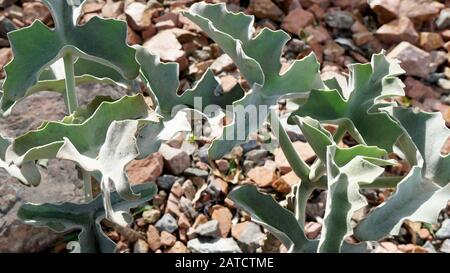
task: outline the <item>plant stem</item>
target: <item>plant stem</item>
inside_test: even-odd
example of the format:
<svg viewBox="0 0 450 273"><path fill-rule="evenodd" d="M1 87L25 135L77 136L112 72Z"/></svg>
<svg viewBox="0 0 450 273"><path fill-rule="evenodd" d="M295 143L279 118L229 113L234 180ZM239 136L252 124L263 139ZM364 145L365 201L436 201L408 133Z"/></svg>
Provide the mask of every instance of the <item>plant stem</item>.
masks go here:
<svg viewBox="0 0 450 273"><path fill-rule="evenodd" d="M66 53L63 58L65 71L65 81L66 85L65 96L65 102L68 109L69 114L72 114L78 106L78 103L75 90L75 85L74 64L73 57L72 53Z"/></svg>
<svg viewBox="0 0 450 273"><path fill-rule="evenodd" d="M65 95L65 101L69 114L71 114L77 109L78 105L77 96L76 98L75 81L74 66L73 53L66 53L63 58L64 63L65 75L65 82L66 86ZM93 200L92 184L91 179L91 175L86 171L82 169L82 177L84 185L85 199L86 202Z"/></svg>
<svg viewBox="0 0 450 273"><path fill-rule="evenodd" d="M268 119L269 119L272 130L278 139L280 143L281 148L286 158L291 166L294 172L300 179L304 180L308 180L310 169L304 160L300 157L292 143L287 133L281 124L279 119L277 113L272 111L269 115Z"/></svg>
<svg viewBox="0 0 450 273"><path fill-rule="evenodd" d="M85 198L85 202L89 202L93 200L93 196L92 185L91 176L88 171L82 170L82 175L84 187Z"/></svg>
<svg viewBox="0 0 450 273"><path fill-rule="evenodd" d="M295 195L295 216L301 228L304 230L304 227L306 219L306 206L309 198L313 192L316 185L312 184L309 180L302 180L298 183L301 183L297 187Z"/></svg>

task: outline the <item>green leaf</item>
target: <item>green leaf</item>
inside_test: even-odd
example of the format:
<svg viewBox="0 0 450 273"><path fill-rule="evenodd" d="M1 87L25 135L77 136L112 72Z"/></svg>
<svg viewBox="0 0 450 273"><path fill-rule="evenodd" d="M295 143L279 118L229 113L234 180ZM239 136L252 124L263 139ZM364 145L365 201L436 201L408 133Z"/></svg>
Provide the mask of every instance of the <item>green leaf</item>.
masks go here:
<svg viewBox="0 0 450 273"><path fill-rule="evenodd" d="M90 117L80 124L67 124L63 122L55 122L53 121L44 123L37 130L31 131L15 139L11 148L7 153L7 157L19 165L23 162L55 157L59 149L64 144L64 138L69 139L72 144L77 148L79 152L88 156L94 156L98 154L105 140L109 125L114 121L133 119L148 119L156 121L153 114L149 110L142 95L137 95L133 96L125 96L117 101L111 102L106 101L102 102L96 111Z"/></svg>
<svg viewBox="0 0 450 273"><path fill-rule="evenodd" d="M134 46L137 52L136 58L141 67L141 75L148 85L149 92L159 105L157 110L166 120L174 117L174 111L181 109L180 106L191 108L195 108L198 104L201 108L195 109L202 112L206 107L210 107L216 105L220 108L224 109L234 101L241 98L244 93L238 84L227 93L223 93L219 80L214 75L209 68L192 89L185 90L181 96L177 94L179 86L179 64L174 62L166 63L161 63L159 57L150 53L143 46ZM199 99L197 104L195 99ZM210 108L209 111L216 110Z"/></svg>
<svg viewBox="0 0 450 273"><path fill-rule="evenodd" d="M18 217L28 224L39 227L44 226L48 227L58 232L64 232L77 230L81 230L78 236L79 242L81 247L80 252L86 253L93 252L103 252L110 253L115 251L115 243L104 234L100 224L101 220L105 218L105 212L103 206L102 198L98 195L94 200L86 204L63 203L58 205L56 204L34 204L26 203L21 206L18 212ZM111 202L114 210L119 211L129 216L129 209L140 206L153 198L157 191L156 185L152 183L138 185L133 187L133 191L140 195L139 199L132 201L123 201L117 193L113 193L111 197Z"/></svg>
<svg viewBox="0 0 450 273"><path fill-rule="evenodd" d="M138 197L132 193L124 169L126 164L137 157L138 153L135 135L140 127L151 122L158 122L154 115L150 113L142 95L134 96L126 96L115 102L103 101L91 116L81 123L49 122L45 123L38 129L15 139L11 147L6 154L6 158L13 162L18 166L41 159L58 158L75 161L78 165L97 179L101 184L108 218L119 224L124 221L112 211L109 200L110 182L114 183L115 188L122 197L129 200Z"/></svg>
<svg viewBox="0 0 450 273"><path fill-rule="evenodd" d="M191 6L188 12L183 14L195 23L210 37L221 46L223 50L236 64L240 71L253 88L243 98L233 103L233 123L225 127L222 137L214 141L209 150L210 158L217 159L229 152L233 147L246 141L249 134L256 131L264 122L269 111L268 107L276 104L280 97L293 93L301 97L306 97L310 90L324 87L319 75L319 65L316 59L312 54L301 60L295 61L287 71L280 75L281 66L280 59L283 47L289 39L289 35L282 31L274 31L264 28L254 39L252 29L253 17L239 13L235 14L228 11L224 3L216 4L207 4L200 2ZM257 117L248 115L245 111L254 111L246 106L254 107L259 113Z"/></svg>
<svg viewBox="0 0 450 273"><path fill-rule="evenodd" d="M228 196L236 205L250 214L253 220L261 224L277 237L290 251L299 252L309 252L317 246L317 242L309 241L306 237L303 230L300 226L292 212L281 207L273 198L268 195L260 193L257 188L251 185L244 185L232 191Z"/></svg>
<svg viewBox="0 0 450 273"><path fill-rule="evenodd" d="M401 125L412 140L424 161L424 177L429 179L442 186L447 185L450 181L450 155L442 156L440 152L445 143L450 136L450 130L446 127L445 122L440 112L430 113L398 107L392 107L387 109L386 109Z"/></svg>
<svg viewBox="0 0 450 273"><path fill-rule="evenodd" d="M6 150L10 147L11 143L10 139L4 138L0 134L0 169L4 169L9 175L19 180L23 184L28 186L33 185L31 186L36 186L40 183L41 177L40 173L36 166L34 162L28 162L24 164L19 168L11 162L6 162Z"/></svg>
<svg viewBox="0 0 450 273"><path fill-rule="evenodd" d="M350 67L350 76L348 86L348 91L326 90L316 90L312 91L306 103L292 114L302 117L308 116L321 122L331 123L347 127L351 135L362 144L373 145L378 146L388 151L392 151L392 147L402 133L401 129L393 119L386 113L378 111L379 107L386 105L381 99L404 95L403 88L403 83L396 77L403 73L397 61L389 60L382 53L373 55L372 60L370 64L355 64ZM343 96L348 93L348 97Z"/></svg>
<svg viewBox="0 0 450 273"><path fill-rule="evenodd" d="M80 6L69 5L67 1L55 0L43 0L44 4L50 9L55 25L54 29L49 28L39 21L35 21L31 26L15 31L9 32L8 36L14 56L13 60L5 67L6 77L3 87L4 93L1 103L1 109L6 110L16 101L28 95L30 89L37 83L42 72L53 63L65 55L70 54L108 66L120 73L122 77L130 80L136 78L139 72L139 66L135 60L135 50L126 44L126 34L127 28L126 23L112 19L102 19L94 16L89 22L81 26L77 25L77 20L83 0Z"/></svg>
<svg viewBox="0 0 450 273"><path fill-rule="evenodd" d="M355 229L355 236L360 240L368 241L369 240L378 240L387 235L398 235L399 231L404 220L409 220L414 222L419 221L429 223L436 223L439 213L446 205L450 197L450 183L444 187L440 187L431 181L425 179L422 175L423 169L416 165L398 186L396 192L382 205L369 214Z"/></svg>
<svg viewBox="0 0 450 273"><path fill-rule="evenodd" d="M328 190L324 220L318 251L321 252L340 252L345 238L353 233L351 222L351 218L354 212L368 204L365 197L359 193L359 183L365 183L367 184L372 182L385 171L378 165L392 165L391 161L380 160L380 157L385 156L386 152L376 147L359 146L343 149L333 146L327 146L327 166Z"/></svg>
<svg viewBox="0 0 450 273"><path fill-rule="evenodd" d="M406 156L411 164L416 164L405 178L399 184L395 193L381 206L377 208L364 220L358 225L355 235L361 240L377 240L389 234L397 235L404 220L419 221L430 223L436 223L440 210L445 207L450 197L450 187L449 156L443 156L439 153L443 145L450 135L450 130L446 128L445 123L440 113L426 113L398 107L385 108L401 125L405 133L399 140L399 147Z"/></svg>

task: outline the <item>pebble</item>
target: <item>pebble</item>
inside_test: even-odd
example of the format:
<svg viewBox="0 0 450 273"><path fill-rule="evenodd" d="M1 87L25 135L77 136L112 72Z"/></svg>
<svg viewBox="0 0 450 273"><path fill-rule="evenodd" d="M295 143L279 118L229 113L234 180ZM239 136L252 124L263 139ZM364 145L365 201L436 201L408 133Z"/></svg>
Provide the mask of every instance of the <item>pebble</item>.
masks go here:
<svg viewBox="0 0 450 273"><path fill-rule="evenodd" d="M173 184L177 181L183 181L184 178L175 176L173 175L166 174L161 176L157 179L157 183L159 187L167 191L168 191L172 188Z"/></svg>
<svg viewBox="0 0 450 273"><path fill-rule="evenodd" d="M232 237L236 239L238 243L242 250L252 253L256 251L257 249L261 247L262 243L266 238L266 236L261 230L260 226L253 222L248 221L240 223L233 225L232 232Z"/></svg>
<svg viewBox="0 0 450 273"><path fill-rule="evenodd" d="M177 241L170 249L165 252L166 253L189 253L189 249L182 243L183 242Z"/></svg>
<svg viewBox="0 0 450 273"><path fill-rule="evenodd" d="M337 11L332 11L327 13L325 16L325 20L326 24L330 27L342 29L346 30L351 28L353 24L354 20L351 13L350 13L346 11L342 11L336 10Z"/></svg>
<svg viewBox="0 0 450 273"><path fill-rule="evenodd" d="M149 225L146 233L147 237L147 241L149 248L153 251L155 251L161 247L161 242L160 235L158 230L155 226L151 225Z"/></svg>
<svg viewBox="0 0 450 273"><path fill-rule="evenodd" d="M257 150L252 150L246 153L245 156L246 160L248 160L252 161L256 163L263 161L263 159L267 157L268 153L268 151L263 149L255 149Z"/></svg>
<svg viewBox="0 0 450 273"><path fill-rule="evenodd" d="M236 242L233 238L212 238L214 239L206 238L196 238L189 241L187 245L190 250L195 253L243 253Z"/></svg>
<svg viewBox="0 0 450 273"><path fill-rule="evenodd" d="M423 78L427 78L431 72L430 64L432 60L431 55L427 52L407 42L404 41L399 44L387 55L389 58L393 58L398 59L401 63L401 67L405 70L407 75L415 76Z"/></svg>
<svg viewBox="0 0 450 273"><path fill-rule="evenodd" d="M171 147L165 144L162 144L160 149L159 151L163 157L165 162L165 165L170 172L175 175L177 175L183 173L191 164L191 160L189 155L184 151L183 150Z"/></svg>
<svg viewBox="0 0 450 273"><path fill-rule="evenodd" d="M450 27L450 8L442 9L437 20L436 21L436 26L440 29L444 29Z"/></svg>
<svg viewBox="0 0 450 273"><path fill-rule="evenodd" d="M209 176L209 172L208 171L197 168L188 168L184 170L183 175L187 176L188 177L198 177L207 178Z"/></svg>
<svg viewBox="0 0 450 273"><path fill-rule="evenodd" d="M189 179L185 181L182 186L184 196L188 199L191 200L195 199L194 198L196 193L196 189L191 180Z"/></svg>
<svg viewBox="0 0 450 273"><path fill-rule="evenodd" d="M219 224L219 229L221 237L226 238L228 235L231 229L233 215L232 214L228 208L218 205L217 205L212 208L211 218L214 220L217 220Z"/></svg>
<svg viewBox="0 0 450 273"><path fill-rule="evenodd" d="M155 209L149 209L151 210L144 211L142 215L143 220L144 218L145 223L149 224L153 224L157 221L158 221L161 215L161 213L159 210Z"/></svg>
<svg viewBox="0 0 450 273"><path fill-rule="evenodd" d="M176 220L171 214L167 213L165 214L164 214L162 218L157 222L155 226L158 230L162 231L166 231L170 233L171 233L175 232L178 228L178 225Z"/></svg>
<svg viewBox="0 0 450 273"><path fill-rule="evenodd" d="M133 248L133 252L136 253L148 253L149 251L149 246L146 241L142 240L143 239L138 239L135 243Z"/></svg>
<svg viewBox="0 0 450 273"><path fill-rule="evenodd" d="M172 234L165 231L162 231L160 235L161 241L161 245L167 247L172 247L176 242L177 238Z"/></svg>
<svg viewBox="0 0 450 273"><path fill-rule="evenodd" d="M259 145L256 140L250 140L242 144L241 143L241 147L243 148L243 153L245 154L252 150L259 148Z"/></svg>
<svg viewBox="0 0 450 273"><path fill-rule="evenodd" d="M211 220L207 222L199 225L198 225L195 230L198 235L207 237L211 237L215 238L220 237L220 235L219 222L216 220Z"/></svg>

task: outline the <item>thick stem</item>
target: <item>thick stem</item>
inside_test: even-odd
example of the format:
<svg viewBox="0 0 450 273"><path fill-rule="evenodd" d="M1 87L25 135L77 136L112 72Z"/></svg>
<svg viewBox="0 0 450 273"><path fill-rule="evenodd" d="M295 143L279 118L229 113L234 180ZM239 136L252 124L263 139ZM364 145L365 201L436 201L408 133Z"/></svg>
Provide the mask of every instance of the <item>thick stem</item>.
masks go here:
<svg viewBox="0 0 450 273"><path fill-rule="evenodd" d="M306 206L309 198L314 190L316 186L316 185L312 184L309 180L304 180L300 181L300 185L297 186L297 191L295 194L295 215L298 222L303 231L306 219Z"/></svg>
<svg viewBox="0 0 450 273"><path fill-rule="evenodd" d="M88 171L82 170L82 176L84 185L85 201L85 202L89 202L93 200L93 194L92 185L91 176Z"/></svg>
<svg viewBox="0 0 450 273"><path fill-rule="evenodd" d="M287 133L281 124L279 119L277 113L272 111L268 117L273 132L278 139L280 143L281 148L285 156L292 168L294 172L300 179L304 180L308 180L310 169L304 160L300 157L292 143Z"/></svg>
<svg viewBox="0 0 450 273"><path fill-rule="evenodd" d="M72 114L78 106L78 103L76 95L75 86L74 63L73 57L72 53L66 53L63 58L65 71L65 84L66 82L65 99L66 105L68 109L69 114Z"/></svg>

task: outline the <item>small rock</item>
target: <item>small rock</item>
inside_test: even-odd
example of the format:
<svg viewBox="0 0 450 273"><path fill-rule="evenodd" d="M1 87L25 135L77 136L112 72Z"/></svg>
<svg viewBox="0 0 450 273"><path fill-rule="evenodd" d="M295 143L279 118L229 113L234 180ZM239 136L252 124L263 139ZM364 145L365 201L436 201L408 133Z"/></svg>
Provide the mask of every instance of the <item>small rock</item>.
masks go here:
<svg viewBox="0 0 450 273"><path fill-rule="evenodd" d="M259 148L259 146L256 140L250 140L242 144L241 143L241 147L243 148L243 153L245 154L252 150Z"/></svg>
<svg viewBox="0 0 450 273"><path fill-rule="evenodd" d="M213 239L205 238L195 238L195 239L188 241L188 247L192 252L197 253L243 253L236 242L233 238L217 238Z"/></svg>
<svg viewBox="0 0 450 273"><path fill-rule="evenodd" d="M176 240L176 237L170 233L166 232L167 231L162 231L160 236L161 240L161 245L167 247L171 247L175 244Z"/></svg>
<svg viewBox="0 0 450 273"><path fill-rule="evenodd" d="M168 253L189 253L189 249L182 243L183 242L177 241L170 249L165 252Z"/></svg>
<svg viewBox="0 0 450 273"><path fill-rule="evenodd" d="M228 194L228 183L226 182L222 179L218 177L214 177L216 178L211 179L209 186L208 184L208 189L209 189L214 193L213 195L217 196L221 193L225 195Z"/></svg>
<svg viewBox="0 0 450 273"><path fill-rule="evenodd" d="M335 41L331 40L330 40L326 42L325 47L323 52L325 57L325 60L328 61L335 62L345 53L345 49L337 44Z"/></svg>
<svg viewBox="0 0 450 273"><path fill-rule="evenodd" d="M153 206L158 207L158 208L163 205L165 204L167 197L167 193L163 191L161 191L153 198L152 202Z"/></svg>
<svg viewBox="0 0 450 273"><path fill-rule="evenodd" d="M252 161L248 160L244 160L243 165L242 165L244 173L247 174L248 174L248 173L255 165L256 164Z"/></svg>
<svg viewBox="0 0 450 273"><path fill-rule="evenodd" d="M445 8L447 9L442 9L438 18L436 21L436 26L440 29L444 29L450 27L450 8Z"/></svg>
<svg viewBox="0 0 450 273"><path fill-rule="evenodd" d="M328 12L325 16L325 20L326 24L330 27L342 29L346 30L351 28L354 22L354 20L351 13L346 11L335 10L335 11Z"/></svg>
<svg viewBox="0 0 450 273"><path fill-rule="evenodd" d="M179 203L180 199L172 193L170 193L166 204L165 212L166 214L168 213L174 215L178 217L181 212Z"/></svg>
<svg viewBox="0 0 450 273"><path fill-rule="evenodd" d="M441 78L441 79L438 80L438 86L444 89L445 90L450 90L450 80Z"/></svg>
<svg viewBox="0 0 450 273"><path fill-rule="evenodd" d="M147 235L147 242L149 247L153 252L160 248L161 246L161 241L158 229L154 228L156 227L152 225L151 224L148 228L146 235Z"/></svg>
<svg viewBox="0 0 450 273"><path fill-rule="evenodd" d="M198 225L195 232L201 236L210 237L219 237L221 236L219 226L219 222L216 220L211 220L207 222L199 225Z"/></svg>
<svg viewBox="0 0 450 273"><path fill-rule="evenodd" d="M0 51L0 70L3 70L4 66L8 63L9 63L13 56L12 51L10 48L1 48Z"/></svg>
<svg viewBox="0 0 450 273"><path fill-rule="evenodd" d="M227 93L231 91L238 83L237 79L234 76L230 75L224 75L226 76L220 77L221 86L224 93Z"/></svg>
<svg viewBox="0 0 450 273"><path fill-rule="evenodd" d="M236 67L232 59L226 54L222 54L221 56L214 60L210 67L213 71L213 72L217 74L223 71L230 71L236 68Z"/></svg>
<svg viewBox="0 0 450 273"><path fill-rule="evenodd" d="M311 26L307 26L304 30L306 33L310 35L308 38L308 43L321 43L325 42L330 39L331 39L331 37L328 32L326 28L322 26L317 26L315 27Z"/></svg>
<svg viewBox="0 0 450 273"><path fill-rule="evenodd" d="M307 238L311 240L314 239L320 234L322 226L320 223L314 222L308 222L305 226L305 233L307 237Z"/></svg>
<svg viewBox="0 0 450 273"><path fill-rule="evenodd" d="M264 19L267 18L275 21L279 21L280 19L284 14L282 10L270 0L250 0L249 6L248 8L249 12L256 16L256 17L260 19Z"/></svg>
<svg viewBox="0 0 450 273"><path fill-rule="evenodd" d="M146 5L142 3L138 2L133 2L127 6L125 10L125 14L126 14L129 22L133 29L139 31L144 29L152 25L152 20L151 22L153 10L149 9L148 9Z"/></svg>
<svg viewBox="0 0 450 273"><path fill-rule="evenodd" d="M134 160L129 164L127 165L126 170L128 176L131 184L139 184L147 182L154 181L162 174L164 165L163 158L160 153L155 153L144 159L140 160Z"/></svg>
<svg viewBox="0 0 450 273"><path fill-rule="evenodd" d="M175 175L183 173L190 165L191 164L191 160L188 154L182 150L180 149L173 148L165 144L162 144L159 150L164 159L165 163L165 165L170 172Z"/></svg>
<svg viewBox="0 0 450 273"><path fill-rule="evenodd" d="M411 77L407 77L404 83L405 83L405 92L408 97L419 100L423 98L428 96L429 94L433 94L433 88L424 84L420 81L416 80L415 79Z"/></svg>
<svg viewBox="0 0 450 273"><path fill-rule="evenodd" d="M446 253L450 253L450 239L446 239L442 244L440 250L442 252Z"/></svg>
<svg viewBox="0 0 450 273"><path fill-rule="evenodd" d="M205 223L209 220L208 219L204 214L199 214L196 218L193 225L191 226L195 229L200 225Z"/></svg>
<svg viewBox="0 0 450 273"><path fill-rule="evenodd" d="M221 160L216 160L215 162L220 172L225 173L229 170L230 165L228 161L224 159L219 159Z"/></svg>
<svg viewBox="0 0 450 273"><path fill-rule="evenodd" d="M215 206L214 208L213 206L211 217L213 220L217 220L219 224L219 228L221 237L226 238L231 229L231 221L233 216L228 208L220 206Z"/></svg>
<svg viewBox="0 0 450 273"><path fill-rule="evenodd" d="M191 227L190 221L189 220L185 214L183 213L182 212L179 216L178 223L179 228L182 229L187 229Z"/></svg>
<svg viewBox="0 0 450 273"><path fill-rule="evenodd" d="M268 153L268 151L263 149L258 149L256 150L252 150L245 154L246 161L247 160L249 160L257 163L262 161L263 159L267 157Z"/></svg>
<svg viewBox="0 0 450 273"><path fill-rule="evenodd" d="M394 48L387 56L390 58L394 58L401 61L401 67L405 70L407 75L416 76L423 78L427 78L431 72L430 64L432 60L431 55L427 52L407 42L402 42Z"/></svg>
<svg viewBox="0 0 450 273"><path fill-rule="evenodd" d="M419 43L422 48L427 51L431 51L432 50L437 49L443 46L444 42L442 38L438 33L430 32L421 32L420 35L420 41Z"/></svg>
<svg viewBox="0 0 450 273"><path fill-rule="evenodd" d="M48 8L41 3L37 2L30 2L26 3L23 3L23 12L24 20L27 25L32 24L35 20L39 20L46 24L50 21L51 17L50 10L49 12Z"/></svg>
<svg viewBox="0 0 450 273"><path fill-rule="evenodd" d="M191 200L193 200L195 196L196 192L196 191L195 187L190 179L189 179L185 181L182 186L184 196L188 199Z"/></svg>
<svg viewBox="0 0 450 273"><path fill-rule="evenodd" d="M149 209L151 210L144 211L142 215L142 217L147 224L153 224L157 221L158 221L161 215L161 213L159 210L155 209Z"/></svg>
<svg viewBox="0 0 450 273"><path fill-rule="evenodd" d="M291 192L291 188L300 181L300 178L292 171L290 171L290 172L284 175L283 175L278 179L272 183L272 187L278 192L287 194L287 193Z"/></svg>
<svg viewBox="0 0 450 273"><path fill-rule="evenodd" d="M181 197L179 201L179 206L181 211L187 215L192 219L195 219L199 213L193 208L191 200L188 199L184 197Z"/></svg>
<svg viewBox="0 0 450 273"><path fill-rule="evenodd" d="M369 4L371 8L377 15L379 21L383 24L388 22L396 18L404 16L408 17L414 21L423 22L435 17L443 7L443 4L436 2L438 1L420 0L377 0L375 1L370 1Z"/></svg>
<svg viewBox="0 0 450 273"><path fill-rule="evenodd" d="M175 182L171 188L171 193L177 197L177 198L181 198L181 197L183 194L183 190L181 184L179 182Z"/></svg>
<svg viewBox="0 0 450 273"><path fill-rule="evenodd" d="M413 24L409 18L405 17L400 17L402 18L397 19L381 26L375 33L377 38L381 41L388 44L396 44L401 42L406 41L412 44L417 44L418 40L419 40L419 36L415 29Z"/></svg>
<svg viewBox="0 0 450 273"><path fill-rule="evenodd" d="M260 226L255 223L248 221L240 223L233 225L232 231L232 235L237 241L242 250L252 253L256 251L261 246L263 241L265 240L266 236L261 230Z"/></svg>
<svg viewBox="0 0 450 273"><path fill-rule="evenodd" d="M103 7L102 8L102 15L103 17L112 18L116 18L120 15L121 15L123 10L124 4L124 2L120 1L115 2L111 1L107 1Z"/></svg>
<svg viewBox="0 0 450 273"><path fill-rule="evenodd" d="M184 170L183 174L188 177L198 177L207 178L209 176L209 172L204 170L202 170L198 168L188 168Z"/></svg>
<svg viewBox="0 0 450 273"><path fill-rule="evenodd" d="M275 168L269 166L263 165L265 166L259 166L252 169L247 173L248 177L260 187L267 187L269 186L277 179L275 171Z"/></svg>
<svg viewBox="0 0 450 273"><path fill-rule="evenodd" d="M290 11L287 16L283 19L281 26L281 28L295 35L299 35L299 31L303 28L307 26L312 24L314 21L314 16L311 12L298 8L300 9L295 9Z"/></svg>
<svg viewBox="0 0 450 273"><path fill-rule="evenodd" d="M183 179L183 178L172 175L171 175L166 174L159 177L158 176L157 182L158 186L163 189L168 191L169 190L172 188L173 184L177 181L182 181Z"/></svg>
<svg viewBox="0 0 450 273"><path fill-rule="evenodd" d="M447 219L443 221L439 230L436 232L435 237L440 240L442 240L450 238L450 219Z"/></svg>
<svg viewBox="0 0 450 273"><path fill-rule="evenodd" d="M158 230L162 231L166 231L170 233L171 233L175 232L178 228L178 225L176 220L171 214L167 213L165 214L164 214L162 218L157 222L155 226Z"/></svg>
<svg viewBox="0 0 450 273"><path fill-rule="evenodd" d="M352 36L352 37L354 41L357 46L361 46L367 44L375 38L371 32L360 32L358 33L354 33Z"/></svg>
<svg viewBox="0 0 450 273"><path fill-rule="evenodd" d="M188 67L188 61L186 56L185 51L182 50L182 46L178 40L176 34L172 29L168 29L159 32L154 36L150 39L143 43L143 47L147 49L150 53L158 55L163 61L178 62L180 71L182 71Z"/></svg>
<svg viewBox="0 0 450 273"><path fill-rule="evenodd" d="M135 243L133 248L133 252L136 253L148 253L149 249L149 246L146 241L142 240L143 239L138 239Z"/></svg>

